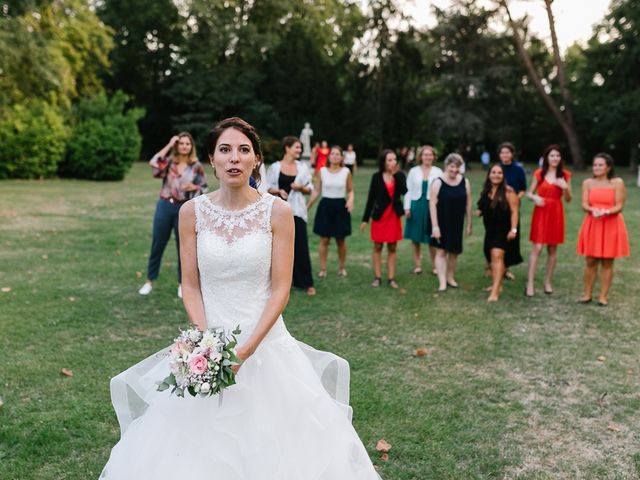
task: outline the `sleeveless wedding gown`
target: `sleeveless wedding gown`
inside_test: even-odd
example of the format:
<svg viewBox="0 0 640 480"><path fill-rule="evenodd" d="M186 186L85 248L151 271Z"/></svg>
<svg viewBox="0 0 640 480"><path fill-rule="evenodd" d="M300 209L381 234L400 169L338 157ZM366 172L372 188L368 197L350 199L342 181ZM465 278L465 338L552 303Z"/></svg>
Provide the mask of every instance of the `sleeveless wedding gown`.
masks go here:
<svg viewBox="0 0 640 480"><path fill-rule="evenodd" d="M223 398L186 396L182 398L156 391L156 383L168 374L168 347L113 378L111 382L111 396L121 429L121 439L115 446L100 478L104 480L175 480L181 478L196 478L204 480L379 480L378 476L365 449L350 422L349 391L349 368L347 362L332 354L316 350L294 339L280 317L253 355L243 364L237 376L237 384L224 391ZM242 211L228 211L217 206L205 195L195 198L198 266L207 327L224 327L230 331L239 325L242 331L238 338L240 345L251 334L270 295L270 281L272 240L270 216L275 196L265 195Z"/></svg>

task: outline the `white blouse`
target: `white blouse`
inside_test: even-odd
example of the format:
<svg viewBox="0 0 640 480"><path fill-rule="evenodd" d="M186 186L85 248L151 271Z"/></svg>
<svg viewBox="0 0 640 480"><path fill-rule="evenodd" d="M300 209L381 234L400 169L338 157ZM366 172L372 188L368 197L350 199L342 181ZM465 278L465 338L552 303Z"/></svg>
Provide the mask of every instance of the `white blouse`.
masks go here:
<svg viewBox="0 0 640 480"><path fill-rule="evenodd" d="M348 168L343 167L336 172L332 172L326 167L320 168L321 183L322 197L330 199L343 199L346 197L347 189L347 179L350 172Z"/></svg>
<svg viewBox="0 0 640 480"><path fill-rule="evenodd" d="M420 198L422 191L423 174L421 164L410 169L407 179L407 193L404 197L404 210L410 210L411 202ZM432 166L429 173L428 177L427 198L429 198L429 188L433 180L442 176L443 172L438 166Z"/></svg>
<svg viewBox="0 0 640 480"><path fill-rule="evenodd" d="M288 196L287 201L291 207L293 215L303 219L306 223L308 219L306 204L306 200L302 192L291 190ZM312 178L310 170L303 162L296 160L297 175L294 182L313 190ZM281 169L281 162L277 161L272 164L267 171L267 185L268 189L274 189L278 190L279 186L278 182Z"/></svg>

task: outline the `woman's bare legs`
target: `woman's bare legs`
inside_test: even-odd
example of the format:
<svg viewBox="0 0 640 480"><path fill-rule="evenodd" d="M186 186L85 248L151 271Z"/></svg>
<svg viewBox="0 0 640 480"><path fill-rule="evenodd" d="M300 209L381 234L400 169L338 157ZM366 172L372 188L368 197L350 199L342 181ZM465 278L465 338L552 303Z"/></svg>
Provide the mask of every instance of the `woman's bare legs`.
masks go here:
<svg viewBox="0 0 640 480"><path fill-rule="evenodd" d="M442 291L446 290L447 284L446 277L447 279L447 254L445 250L441 249L436 249L435 264L439 285L438 290Z"/></svg>
<svg viewBox="0 0 640 480"><path fill-rule="evenodd" d="M504 260L505 250L494 248L490 250L491 258L492 286L487 302L494 302L498 300L501 291L505 268Z"/></svg>
<svg viewBox="0 0 640 480"><path fill-rule="evenodd" d="M584 280L584 292L580 300L583 301L591 300L594 286L596 278L599 259L594 257L587 257L586 260L584 274L583 278Z"/></svg>
<svg viewBox="0 0 640 480"><path fill-rule="evenodd" d="M330 237L320 237L319 248L320 275L321 276L326 276L327 263L329 243L330 243Z"/></svg>
<svg viewBox="0 0 640 480"><path fill-rule="evenodd" d="M608 292L610 288L612 282L613 276L613 265L614 259L610 258L601 258L600 282L600 286L599 303L606 305L608 302Z"/></svg>
<svg viewBox="0 0 640 480"><path fill-rule="evenodd" d="M412 242L412 250L415 268L414 266L414 273L421 273L422 269L421 264L422 260L421 253L421 245L420 243Z"/></svg>
<svg viewBox="0 0 640 480"><path fill-rule="evenodd" d="M547 259L544 286L545 293L551 293L553 290L552 283L552 279L553 275L557 262L557 245L547 245L547 252L548 256Z"/></svg>
<svg viewBox="0 0 640 480"><path fill-rule="evenodd" d="M446 281L450 286L457 287L458 285L455 279L455 275L457 264L457 259L458 255L450 252L447 255L447 262Z"/></svg>
<svg viewBox="0 0 640 480"><path fill-rule="evenodd" d="M533 243L531 252L529 257L528 268L528 273L526 289L526 296L533 296L535 292L535 275L540 254L542 250L543 245L539 243Z"/></svg>

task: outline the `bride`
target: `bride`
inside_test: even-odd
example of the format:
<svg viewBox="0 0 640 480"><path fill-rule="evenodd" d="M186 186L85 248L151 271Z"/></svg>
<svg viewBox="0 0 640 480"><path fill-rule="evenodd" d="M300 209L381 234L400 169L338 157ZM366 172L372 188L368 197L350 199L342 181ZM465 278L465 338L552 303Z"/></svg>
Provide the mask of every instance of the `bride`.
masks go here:
<svg viewBox="0 0 640 480"><path fill-rule="evenodd" d="M288 203L268 194L262 195L249 186L249 177L258 178L262 155L259 138L254 128L240 118L229 118L216 125L207 138L209 157L220 183L218 190L185 203L180 212L179 226L183 275L183 301L190 321L201 329L221 326L229 330L240 327L236 384L225 391L223 398L187 396L183 398L156 391L156 382L168 375L167 348L120 374L111 380L111 396L121 428L121 439L115 446L100 478L104 480L174 480L178 478L196 478L214 480L378 480L378 476L350 421L351 410L348 404L349 371L347 362L332 354L318 351L295 340L287 330L281 315L287 303L292 279L294 223Z"/></svg>

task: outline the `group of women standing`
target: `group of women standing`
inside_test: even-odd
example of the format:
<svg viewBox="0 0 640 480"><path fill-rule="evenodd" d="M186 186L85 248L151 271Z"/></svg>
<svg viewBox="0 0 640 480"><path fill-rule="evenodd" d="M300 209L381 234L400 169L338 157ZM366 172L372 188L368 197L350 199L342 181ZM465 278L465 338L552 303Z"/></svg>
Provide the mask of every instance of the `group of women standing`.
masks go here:
<svg viewBox="0 0 640 480"><path fill-rule="evenodd" d="M411 241L415 275L422 274L422 245L428 245L431 271L438 279L438 293L459 286L455 277L458 257L463 252L463 237L472 233L472 199L470 182L461 172L464 162L460 155L453 153L445 157L443 170L436 166L437 151L427 144L418 151L418 164L405 175L401 170L395 152L385 149L379 158L378 171L372 175L360 229L364 233L370 221L374 278L372 287L380 287L382 283L382 257L385 244L387 248L387 284L396 289L397 243L403 239L402 217L406 217L403 237ZM476 215L482 217L485 230L484 251L487 272L492 278L487 301L498 301L505 278L514 279L508 268L523 261L520 251L520 203L525 194L534 204L529 238L532 244L524 293L528 297L535 296L535 277L540 256L546 245L547 257L543 288L544 294L552 294L558 247L565 242L565 219L563 203L572 200L571 173L565 168L560 147L552 144L545 149L541 167L536 170L528 191L524 169L515 160L515 146L504 142L498 149L499 162L490 166L477 204ZM351 216L354 206L353 174L355 161L352 145L345 153L340 146L325 147L326 162L313 174L307 165L299 160L302 150L301 141L295 137L284 137L283 142L283 158L268 168L262 185L255 186L287 201L293 211L295 228L293 285L315 295L307 232L308 211L320 198L312 231L319 236L319 278L327 277L327 259L331 238L335 239L338 255L338 276L346 278L346 237L351 235ZM594 156L593 178L585 180L582 189L582 207L587 214L579 233L577 253L587 257L581 303L591 303L598 266L600 271L601 288L597 304L606 306L613 273L613 259L629 255L628 235L621 213L625 198L624 183L613 175L613 159L605 153ZM150 162L154 175L164 180L155 215L147 281L138 293L148 295L158 274L161 257L172 230L176 231L179 207L188 199L207 191L207 184L202 165L197 161L193 139L186 132L175 137ZM345 157L349 157L350 165L345 165Z"/></svg>

